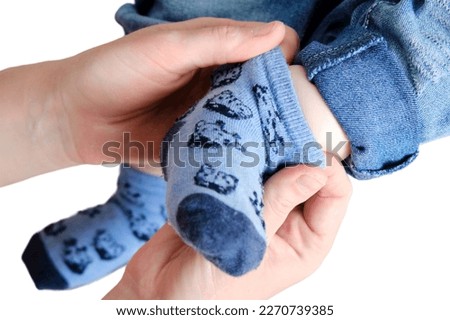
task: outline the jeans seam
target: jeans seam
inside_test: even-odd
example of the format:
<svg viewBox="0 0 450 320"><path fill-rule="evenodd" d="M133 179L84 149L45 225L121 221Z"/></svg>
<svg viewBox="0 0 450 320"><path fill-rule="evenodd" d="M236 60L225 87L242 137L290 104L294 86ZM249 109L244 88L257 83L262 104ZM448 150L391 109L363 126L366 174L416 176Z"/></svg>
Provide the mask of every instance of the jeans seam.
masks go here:
<svg viewBox="0 0 450 320"><path fill-rule="evenodd" d="M416 149L413 154L406 155L404 161L393 167L386 169L382 168L378 169L359 169L355 164L351 156L344 160L343 164L349 174L355 178L359 180L366 180L374 178L393 173L402 169L409 165L418 157L419 151Z"/></svg>
<svg viewBox="0 0 450 320"><path fill-rule="evenodd" d="M383 3L390 4L394 5L398 3L394 0L377 0L379 1L375 1L368 9L366 13L366 18L365 16L364 22L362 26L367 29L369 28L370 18L372 13L379 5Z"/></svg>
<svg viewBox="0 0 450 320"><path fill-rule="evenodd" d="M309 57L303 61L303 65L310 65L312 61L317 60L321 57L340 51L344 51L348 49L353 49L342 56L337 58L332 61L325 62L314 68L308 72L308 78L311 80L315 75L324 70L357 54L383 41L383 37L370 34L361 36L348 43L317 53ZM351 48L356 45L364 42L366 42L365 44L357 48Z"/></svg>

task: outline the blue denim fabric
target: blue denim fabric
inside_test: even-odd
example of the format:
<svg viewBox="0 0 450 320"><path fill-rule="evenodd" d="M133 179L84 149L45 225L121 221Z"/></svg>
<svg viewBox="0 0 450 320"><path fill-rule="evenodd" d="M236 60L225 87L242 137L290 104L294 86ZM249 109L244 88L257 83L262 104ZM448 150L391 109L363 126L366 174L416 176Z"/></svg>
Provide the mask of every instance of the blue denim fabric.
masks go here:
<svg viewBox="0 0 450 320"><path fill-rule="evenodd" d="M397 170L403 167L415 158L420 136L417 114L417 107L411 85L385 40L379 35L361 28L347 27L340 33L338 38L327 45L317 42L310 43L300 54L300 60L307 70L309 79L313 81L348 135L352 148L351 157L346 159L348 171L360 179L370 178Z"/></svg>
<svg viewBox="0 0 450 320"><path fill-rule="evenodd" d="M214 17L229 18L246 21L250 20L255 21L267 21L279 20L292 27L301 35L303 34L315 5L319 1L311 0L304 1L292 0L277 1L263 0L230 0L226 1L218 0L197 0L193 1L175 0L151 0L145 1L141 0L137 0L135 5L130 4L126 4L119 9L116 15L116 20L124 27L126 34L146 26L167 22L173 22L186 20L198 17Z"/></svg>
<svg viewBox="0 0 450 320"><path fill-rule="evenodd" d="M348 172L358 179L371 179L403 168L417 157L419 144L450 134L450 60L450 3L446 0L334 0L274 1L264 0L200 1L162 0L150 1L137 0L135 5L127 4L118 10L116 17L127 33L149 25L171 21L178 21L201 16L211 16L260 21L280 20L296 29L300 35L306 34L308 38L302 41L303 48L297 57L296 62L305 66L310 80L316 85L332 111L346 132L351 142L352 154L346 161Z"/></svg>
<svg viewBox="0 0 450 320"><path fill-rule="evenodd" d="M368 179L399 170L411 162L417 155L419 144L450 134L450 93L449 89L450 84L450 4L445 0L416 1L412 0L389 1L346 0L331 13L316 30L309 45L300 52L297 60L307 68L309 78L317 87L348 135L352 146L352 156L346 160L349 172L358 179Z"/></svg>

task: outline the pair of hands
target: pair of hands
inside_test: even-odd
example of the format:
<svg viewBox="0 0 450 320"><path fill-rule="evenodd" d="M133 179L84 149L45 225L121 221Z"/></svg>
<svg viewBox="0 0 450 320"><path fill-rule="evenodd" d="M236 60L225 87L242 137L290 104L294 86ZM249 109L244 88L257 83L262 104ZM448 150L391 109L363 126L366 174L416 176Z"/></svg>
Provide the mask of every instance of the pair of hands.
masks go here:
<svg viewBox="0 0 450 320"><path fill-rule="evenodd" d="M283 169L266 182L264 196L266 225L269 246L262 264L256 270L238 278L225 274L183 242L170 226L166 225L139 251L128 264L122 279L114 289L106 295L105 299L217 299L268 298L308 276L321 264L331 247L347 207L352 187L338 160L333 160L332 165L324 169L301 166ZM112 99L106 108L101 108L101 119L96 119L91 110L85 110L94 123L118 118L112 131L119 133L130 129L139 141L150 140L148 131L152 130L152 140L158 145L168 128L164 126L167 118L174 120L180 115L208 90L211 67L222 64L247 60L280 44L289 63L299 47L299 40L293 31L279 23L270 24L244 23L227 20L207 19L197 19L192 21L148 28L131 35L126 38L128 50L135 50L136 61L130 60L130 56L123 54L123 60L112 62L102 58L94 60L105 65L102 69L106 70L108 65L123 66L117 73L135 82L132 86L123 86L123 95L131 98L128 102ZM84 161L98 161L95 148L91 150L80 149L86 157ZM130 109L127 116L123 111L124 104ZM158 43L158 49L149 47L153 43ZM111 132L106 132L104 138L111 138ZM103 141L102 136L93 134L99 138L98 145ZM86 136L93 136L92 132L86 132ZM121 96L116 88L116 97Z"/></svg>
<svg viewBox="0 0 450 320"><path fill-rule="evenodd" d="M146 145L147 140L158 146L173 122L209 89L209 74L216 65L244 61L280 45L289 63L292 59L300 43L295 33L278 21L270 24L202 18L183 22L149 27L112 42L67 59L14 68L0 73L0 87L5 94L1 112L7 114L0 123L1 142L13 153L1 163L7 173L0 184L6 184L42 173L74 165L87 163L96 164L110 160L102 152L102 146L109 141L122 141L123 132L130 132L133 139ZM350 182L337 160L324 169L301 166L284 169L267 181L264 194L265 215L269 245L264 261L258 269L240 278L233 278L223 273L181 241L169 225L164 226L130 261L120 282L105 298L114 299L247 298L267 298L303 279L318 267L331 247L350 197ZM147 150L146 159L139 158L139 154L131 154L130 163L159 159L159 148ZM13 131L7 119L19 119L12 122ZM262 284L261 277L268 280Z"/></svg>

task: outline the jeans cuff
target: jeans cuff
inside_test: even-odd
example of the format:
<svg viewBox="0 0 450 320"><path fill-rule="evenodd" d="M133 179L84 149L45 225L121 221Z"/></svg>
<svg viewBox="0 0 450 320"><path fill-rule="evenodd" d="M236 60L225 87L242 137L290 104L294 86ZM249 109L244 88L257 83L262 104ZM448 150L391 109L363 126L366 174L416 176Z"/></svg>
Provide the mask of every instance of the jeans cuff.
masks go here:
<svg viewBox="0 0 450 320"><path fill-rule="evenodd" d="M346 161L348 172L358 179L368 179L390 173L406 166L414 159L417 152L421 134L417 116L417 103L413 88L400 62L390 49L382 36L360 27L349 27L341 33L337 39L328 44L313 42L301 51L297 59L306 69L310 80L314 83L349 138L351 145L351 155Z"/></svg>

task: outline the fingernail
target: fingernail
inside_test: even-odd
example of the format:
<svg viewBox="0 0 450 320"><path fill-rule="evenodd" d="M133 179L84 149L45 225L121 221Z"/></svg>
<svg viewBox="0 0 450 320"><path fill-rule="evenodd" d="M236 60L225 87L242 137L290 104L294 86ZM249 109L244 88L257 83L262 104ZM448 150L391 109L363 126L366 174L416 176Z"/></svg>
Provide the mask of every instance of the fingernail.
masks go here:
<svg viewBox="0 0 450 320"><path fill-rule="evenodd" d="M299 186L303 188L314 189L319 189L324 185L326 181L326 177L323 175L317 175L305 174L301 176L296 180Z"/></svg>
<svg viewBox="0 0 450 320"><path fill-rule="evenodd" d="M255 29L253 31L254 36L264 36L270 34L277 26L277 25L281 23L282 22L276 21L272 21L274 22L267 23L262 26Z"/></svg>

